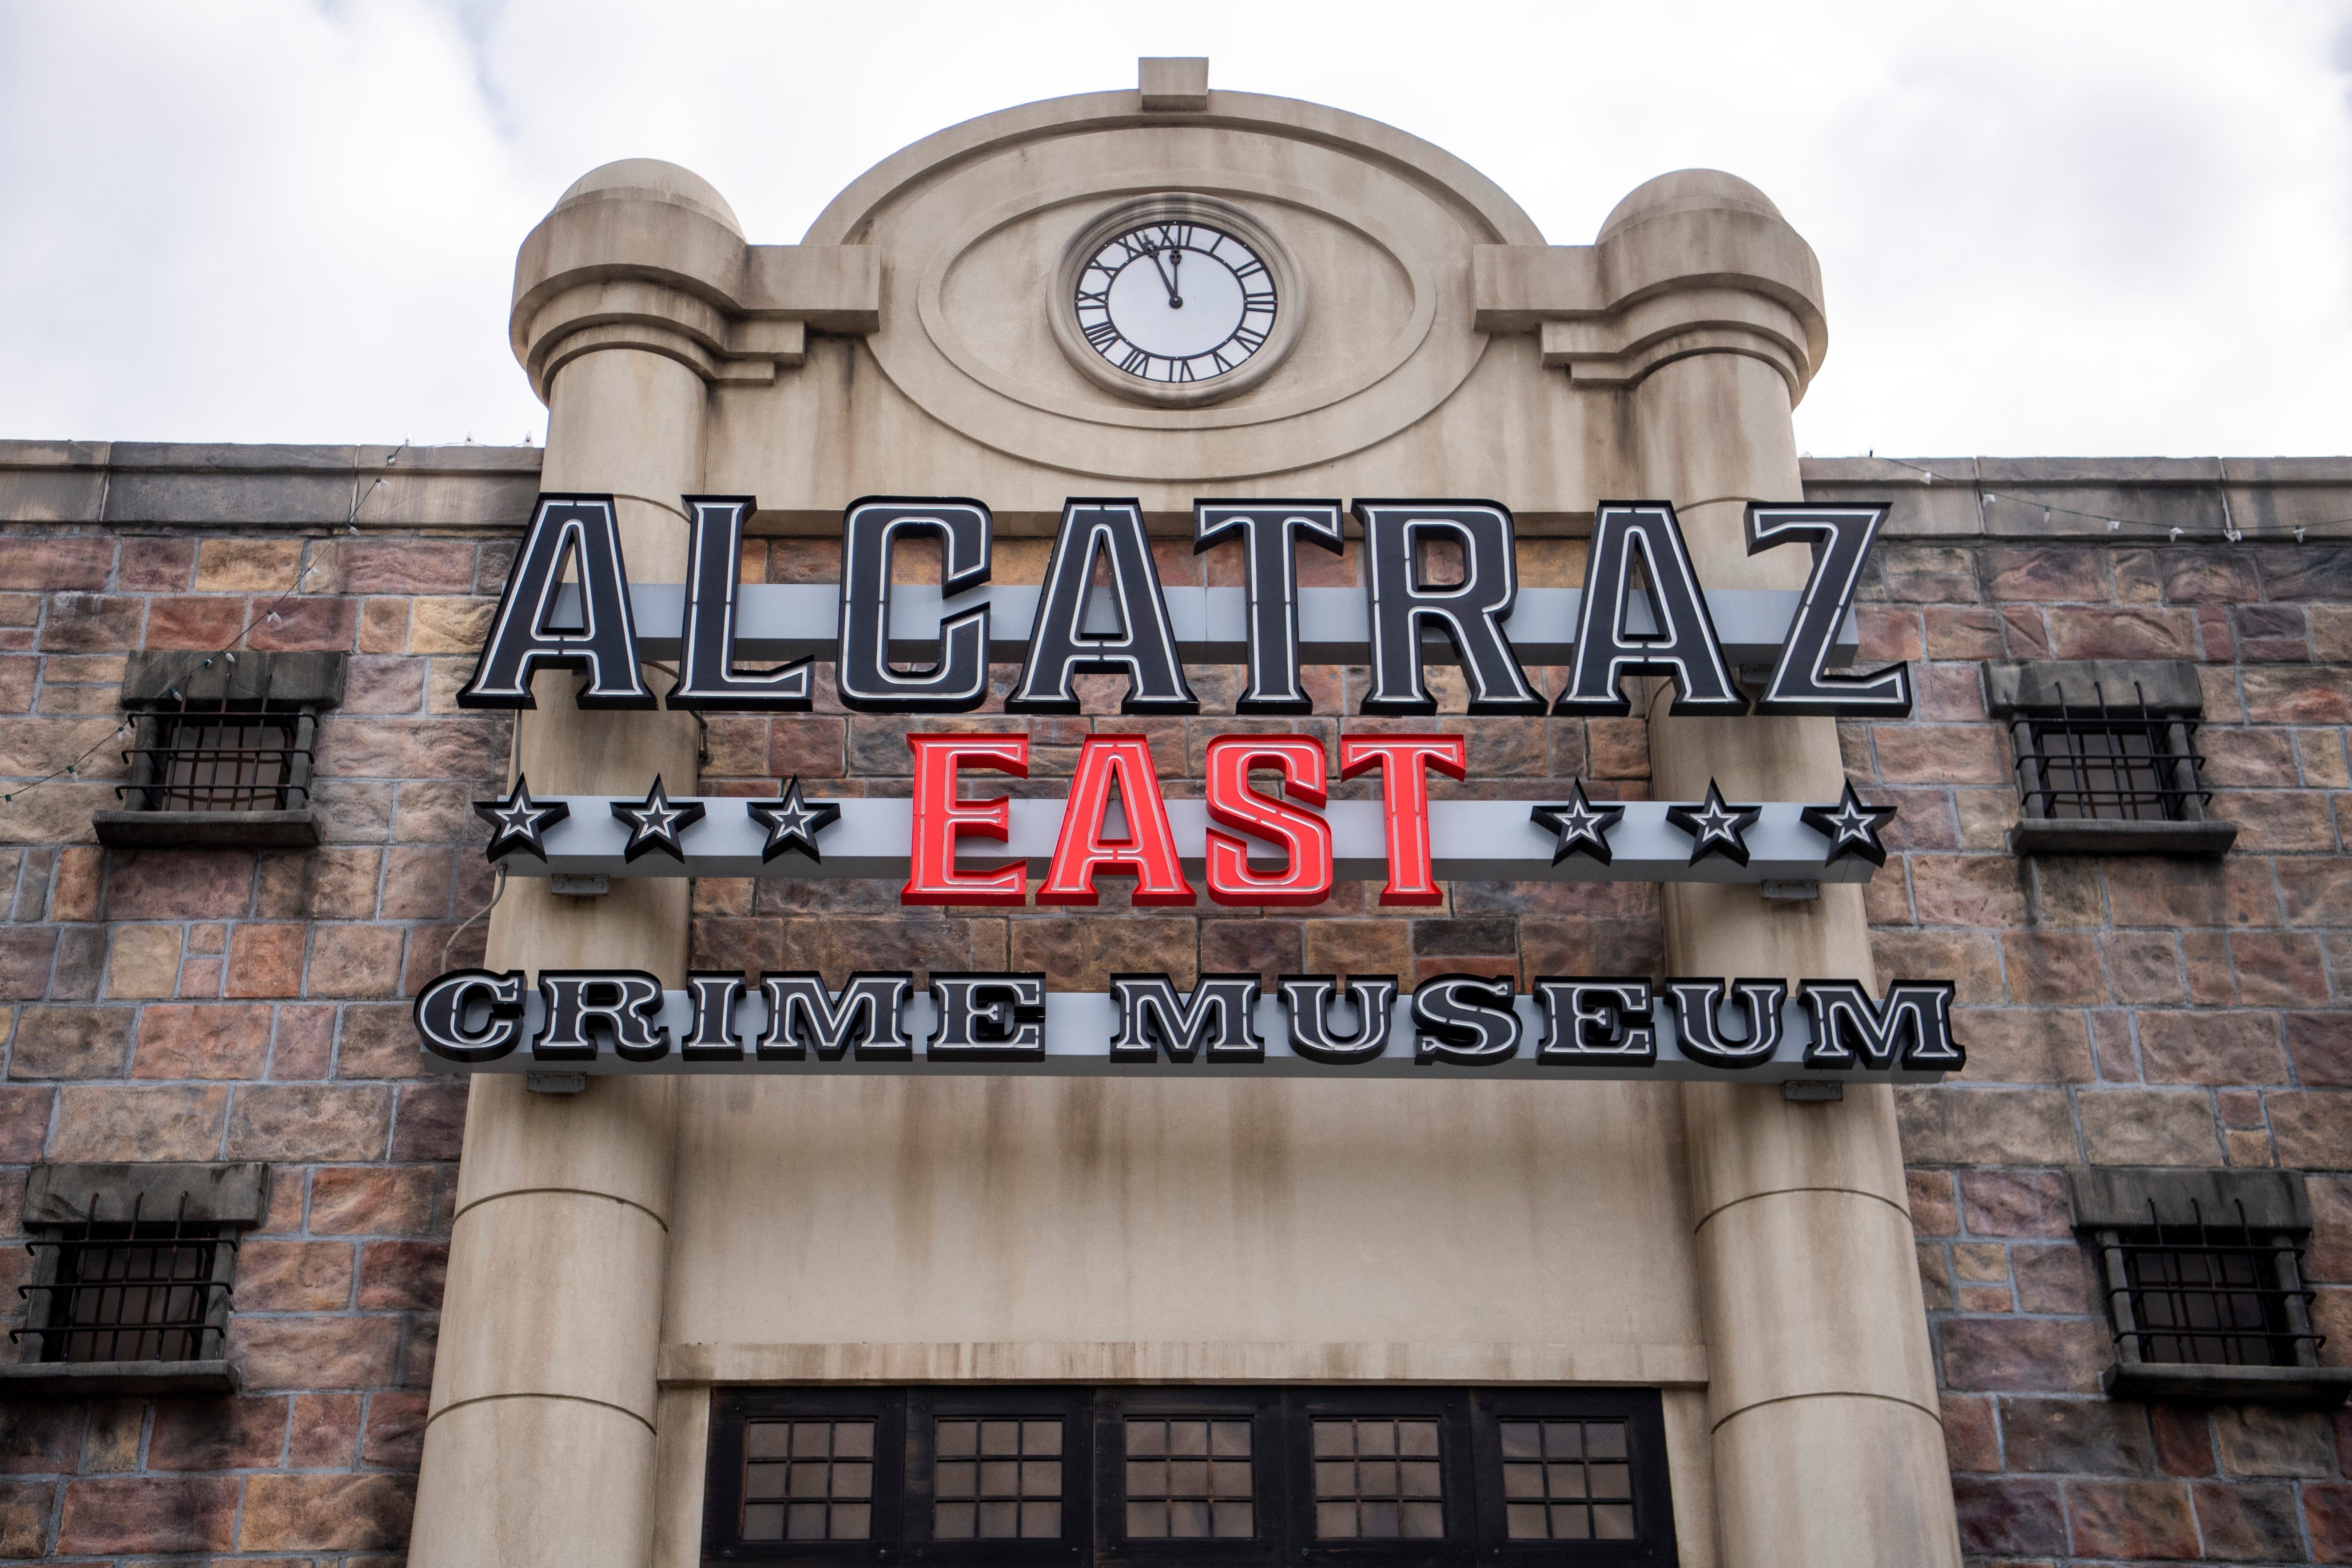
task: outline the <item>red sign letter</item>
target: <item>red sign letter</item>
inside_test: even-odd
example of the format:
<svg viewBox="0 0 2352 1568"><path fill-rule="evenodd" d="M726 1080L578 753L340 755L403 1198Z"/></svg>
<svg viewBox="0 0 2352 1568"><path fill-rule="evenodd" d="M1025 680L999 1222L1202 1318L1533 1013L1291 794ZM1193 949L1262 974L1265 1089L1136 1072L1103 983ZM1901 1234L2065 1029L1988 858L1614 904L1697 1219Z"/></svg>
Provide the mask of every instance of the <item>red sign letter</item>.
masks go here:
<svg viewBox="0 0 2352 1568"><path fill-rule="evenodd" d="M1196 892L1185 882L1146 739L1138 735L1091 735L1084 741L1048 875L1035 895L1038 904L1094 906L1098 900L1093 879L1098 871L1130 872L1139 879L1131 901L1138 906L1192 906ZM1128 824L1128 836L1116 841L1104 839L1103 829L1114 778Z"/></svg>
<svg viewBox="0 0 2352 1568"><path fill-rule="evenodd" d="M1211 827L1207 836L1207 883L1211 900L1223 904L1303 908L1328 899L1333 880L1333 845L1328 821L1251 789L1248 775L1253 766L1276 766L1284 775L1279 790L1320 807L1327 800L1327 763L1322 743L1309 736L1222 736L1208 743L1205 761L1207 809L1213 819L1287 847L1288 861L1284 871L1266 877L1250 871L1246 846L1240 837Z"/></svg>
<svg viewBox="0 0 2352 1568"><path fill-rule="evenodd" d="M1459 735L1375 736L1343 736L1340 742L1341 777L1351 778L1377 764L1381 768L1389 879L1378 900L1384 906L1436 905L1444 899L1433 879L1428 818L1428 797L1424 765L1457 781L1466 778L1466 740Z"/></svg>
<svg viewBox="0 0 2352 1568"><path fill-rule="evenodd" d="M1002 797L977 802L958 799L958 767L968 765L1026 777L1028 767L1028 742L1026 735L909 734L907 738L913 755L914 785L910 877L901 893L901 904L975 905L1020 905L1025 901L1025 868L1017 863L987 873L959 873L956 869L956 841L961 833L1003 841L1009 837L1009 801Z"/></svg>

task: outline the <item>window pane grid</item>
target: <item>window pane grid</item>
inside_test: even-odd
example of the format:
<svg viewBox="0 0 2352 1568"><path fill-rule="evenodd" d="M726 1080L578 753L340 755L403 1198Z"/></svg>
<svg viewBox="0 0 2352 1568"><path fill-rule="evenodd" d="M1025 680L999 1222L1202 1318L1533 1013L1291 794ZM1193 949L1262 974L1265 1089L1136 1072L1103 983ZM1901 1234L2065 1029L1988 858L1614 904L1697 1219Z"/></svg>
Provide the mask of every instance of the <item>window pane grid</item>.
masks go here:
<svg viewBox="0 0 2352 1568"><path fill-rule="evenodd" d="M1132 1539L1249 1539L1256 1533L1251 1422L1247 1417L1223 1418L1129 1418L1125 1424L1125 1512L1127 1534Z"/></svg>
<svg viewBox="0 0 2352 1568"><path fill-rule="evenodd" d="M934 1511L933 1536L940 1540L991 1539L1058 1539L1062 1533L1063 1424L1059 1418L1006 1417L940 1417L935 1424Z"/></svg>
<svg viewBox="0 0 2352 1568"><path fill-rule="evenodd" d="M742 1538L751 1541L845 1541L867 1539L871 1536L875 1426L872 1420L779 1420L747 1422Z"/></svg>
<svg viewBox="0 0 2352 1568"><path fill-rule="evenodd" d="M1316 1419L1313 1423L1315 1533L1318 1539L1438 1539L1445 1535L1443 1478L1439 1449L1439 1421L1428 1418L1360 1417Z"/></svg>
<svg viewBox="0 0 2352 1568"><path fill-rule="evenodd" d="M1636 1537L1626 1425L1623 1421L1520 1420L1499 1422L1507 1531L1512 1540L1628 1540Z"/></svg>

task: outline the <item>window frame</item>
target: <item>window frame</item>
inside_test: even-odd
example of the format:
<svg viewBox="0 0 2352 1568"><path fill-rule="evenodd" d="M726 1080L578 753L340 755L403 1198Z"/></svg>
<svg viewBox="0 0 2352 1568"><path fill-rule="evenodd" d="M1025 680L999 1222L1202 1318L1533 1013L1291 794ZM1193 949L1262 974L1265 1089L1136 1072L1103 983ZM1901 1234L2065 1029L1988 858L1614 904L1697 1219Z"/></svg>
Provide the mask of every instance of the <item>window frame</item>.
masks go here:
<svg viewBox="0 0 2352 1568"><path fill-rule="evenodd" d="M264 1163L40 1163L28 1172L22 1220L34 1262L24 1291L25 1322L9 1332L16 1358L0 1363L0 1394L18 1393L60 1397L98 1394L234 1394L239 1385L226 1350L236 1258L242 1233L261 1226L267 1212L269 1168ZM191 1233L186 1240L210 1249L207 1275L172 1286L204 1289L205 1319L170 1330L193 1335L198 1355L167 1360L44 1360L53 1336L118 1331L112 1327L57 1324L60 1262L66 1250L84 1245L156 1247L154 1231L176 1226ZM158 1331L123 1324L123 1337L142 1336ZM125 1237L90 1236L92 1228L111 1229L127 1226Z"/></svg>
<svg viewBox="0 0 2352 1568"><path fill-rule="evenodd" d="M210 704L150 710L132 714L132 745L127 750L128 781L118 788L124 810L171 816L194 816L226 819L266 814L301 812L310 809L317 724L314 710L284 705L232 707ZM207 729L254 729L267 726L283 731L284 746L250 749L257 754L269 751L282 755L280 780L274 784L173 784L170 776L183 756L221 752L222 749L181 742L187 732ZM210 791L273 796L272 801L224 807L164 805L174 797Z"/></svg>
<svg viewBox="0 0 2352 1568"><path fill-rule="evenodd" d="M2308 1309L2299 1249L2312 1233L2312 1214L2302 1173L2272 1168L2071 1167L2065 1173L2072 1226L2086 1249L2111 1334L2112 1361L2101 1375L2101 1388L2110 1398L2216 1400L2310 1405L2340 1405L2352 1392L2352 1368L2321 1365L2318 1353L2322 1342ZM2189 1229L2200 1221L2225 1220L2220 1248L2267 1254L2266 1276L2252 1292L2277 1296L2293 1359L2268 1363L2144 1360L2138 1336L2144 1331L2172 1337L2169 1330L2143 1331L2136 1320L2131 1291L2164 1289L2132 1284L2126 1261L2137 1245L2179 1246L2164 1234ZM2252 1331L2182 1335L2186 1339L2239 1337Z"/></svg>
<svg viewBox="0 0 2352 1568"><path fill-rule="evenodd" d="M1279 1386L1271 1385L1113 1385L1097 1391L1095 1402L1096 1508L1095 1555L1101 1561L1141 1565L1187 1563L1271 1564L1282 1560L1288 1537L1289 1468L1281 1461L1288 1447ZM1245 1413L1252 1424L1253 1507L1256 1531L1250 1540L1206 1538L1131 1538L1126 1532L1125 1424L1129 1418L1231 1418Z"/></svg>
<svg viewBox="0 0 2352 1568"><path fill-rule="evenodd" d="M1057 1551L1081 1555L1093 1494L1090 1390L1056 1385L921 1384L904 1389L906 1447L903 1543L928 1562L982 1564L1026 1563ZM1056 1538L941 1539L933 1536L935 1445L931 1438L937 1420L962 1417L1036 1418L1051 1415L1064 1419L1061 1532Z"/></svg>
<svg viewBox="0 0 2352 1568"><path fill-rule="evenodd" d="M787 1557L813 1563L864 1563L883 1561L889 1547L902 1539L901 1514L909 1497L904 1476L907 1456L905 1401L885 1387L835 1386L786 1390L746 1389L714 1391L705 1474L705 1555L746 1562L777 1561ZM748 1426L753 1420L776 1419L874 1419L873 1528L866 1541L746 1542L735 1536L746 1491ZM724 1552L709 1550L718 1542L728 1544Z"/></svg>
<svg viewBox="0 0 2352 1568"><path fill-rule="evenodd" d="M2022 715L2011 721L2023 819L2057 825L2111 823L2138 826L2203 822L2211 792L2201 785L2202 758L2191 746L2200 719L2151 711L2137 714L2117 712ZM2095 801L2088 815L2062 815L2053 812L2053 798L2103 795L2130 797L2132 810L2126 816L2122 800L2116 802L2116 815L2104 816ZM2097 756L2078 744L2064 752L2050 749L2053 736L2099 737L2108 749ZM2149 749L2146 754L2131 753L2119 743L2128 737L2146 737ZM2053 782L2053 769L2072 772L2077 787L2063 788ZM2116 787L2103 791L2091 787L2094 773L2109 773ZM2139 805L2145 796L2153 796L2160 815L2141 815ZM2129 781L2142 773L2157 781L2144 791Z"/></svg>
<svg viewBox="0 0 2352 1568"><path fill-rule="evenodd" d="M1494 1474L1498 1484L1477 1494L1480 1508L1492 1512L1479 1521L1479 1538L1491 1560L1505 1563L1556 1559L1567 1543L1556 1541L1512 1541L1507 1534L1501 1476L1500 1422L1507 1420L1544 1419L1622 1420L1626 1424L1636 1535L1631 1542L1592 1541L1572 1546L1577 1561L1604 1563L1656 1563L1675 1562L1672 1499L1662 1399L1632 1403L1615 1395L1618 1391L1578 1388L1536 1390L1481 1389L1481 1417L1473 1431L1482 1447L1475 1459L1479 1475ZM1663 1525L1665 1552L1660 1556L1651 1534Z"/></svg>
<svg viewBox="0 0 2352 1568"><path fill-rule="evenodd" d="M2203 696L2198 665L2185 660L1995 660L1983 666L1988 714L2005 727L2011 744L2012 782L2019 796L2017 823L2009 831L2008 847L2012 855L2158 854L2219 857L2231 849L2238 826L2208 816L2211 794L2191 742L2201 721ZM2154 794L2179 799L2179 816L2053 816L2048 810L2052 781L2035 736L2039 727L2068 724L2099 727L2104 717L2119 729L2147 735L2160 751L2137 765L2158 781ZM2076 767L2077 783L2088 784L2100 758Z"/></svg>
<svg viewBox="0 0 2352 1568"><path fill-rule="evenodd" d="M97 839L115 847L311 847L321 842L315 790L314 756L324 712L340 706L346 685L346 660L341 652L250 651L203 659L189 654L146 650L130 655L120 699L132 736L122 753L127 771L114 807L92 813ZM180 723L281 724L287 731L281 780L269 787L278 799L234 809L175 809L161 805L169 784L169 759L178 750L164 743Z"/></svg>
<svg viewBox="0 0 2352 1568"><path fill-rule="evenodd" d="M1091 1560L1141 1568L1267 1568L1288 1561L1328 1568L1464 1568L1486 1562L1665 1565L1678 1562L1661 1391L1654 1387L1246 1384L779 1384L714 1389L708 1441L702 1556L711 1562L885 1563L895 1555L956 1566ZM772 1418L866 1418L877 1421L872 1538L857 1542L744 1542L736 1536L743 1502L747 1423ZM932 1535L935 1421L961 1416L1038 1417L1052 1415L1064 1420L1063 1532L1057 1540L940 1540ZM1313 1427L1318 1418L1372 1416L1436 1419L1447 1516L1442 1539L1316 1540ZM1631 1541L1510 1541L1507 1531L1499 1422L1547 1418L1624 1422L1637 1535ZM1236 1418L1252 1421L1253 1538L1129 1538L1126 1532L1126 1422L1131 1418Z"/></svg>

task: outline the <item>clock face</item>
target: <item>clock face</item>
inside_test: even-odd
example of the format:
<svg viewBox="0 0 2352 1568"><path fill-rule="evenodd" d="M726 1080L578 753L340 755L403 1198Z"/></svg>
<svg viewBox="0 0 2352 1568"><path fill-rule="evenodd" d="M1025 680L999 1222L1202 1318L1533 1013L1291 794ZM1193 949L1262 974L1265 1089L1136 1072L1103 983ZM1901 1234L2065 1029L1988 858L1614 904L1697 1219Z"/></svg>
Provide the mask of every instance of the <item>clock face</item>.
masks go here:
<svg viewBox="0 0 2352 1568"><path fill-rule="evenodd" d="M1205 382L1237 370L1265 347L1275 326L1278 304L1273 275L1256 253L1231 233L1200 222L1148 222L1111 237L1087 259L1077 274L1074 301L1076 322L1086 342L1106 363L1145 383L1170 386Z"/></svg>

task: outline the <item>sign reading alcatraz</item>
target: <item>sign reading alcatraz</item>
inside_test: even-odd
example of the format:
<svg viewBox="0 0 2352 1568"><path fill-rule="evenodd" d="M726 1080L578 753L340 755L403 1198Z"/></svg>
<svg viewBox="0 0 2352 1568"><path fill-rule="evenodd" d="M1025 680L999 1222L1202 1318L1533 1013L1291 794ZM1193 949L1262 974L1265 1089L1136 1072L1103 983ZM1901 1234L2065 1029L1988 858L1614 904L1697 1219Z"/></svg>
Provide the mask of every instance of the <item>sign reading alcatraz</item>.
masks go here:
<svg viewBox="0 0 2352 1568"><path fill-rule="evenodd" d="M462 706L528 709L539 672L577 671L579 707L793 713L812 708L814 661L831 658L843 704L870 713L962 713L987 701L991 661L1022 660L1005 706L1012 713L1076 714L1076 675L1123 675L1126 714L1197 713L1185 664L1245 664L1244 715L1307 714L1302 663L1364 665L1364 715L1433 715L1426 664L1459 663L1474 715L1625 715L1628 675L1671 681L1674 713L1903 717L1912 703L1906 667L1853 674L1850 609L1885 507L1748 506L1748 552L1807 544L1813 569L1800 594L1703 586L1670 502L1603 502L1597 510L1581 592L1519 589L1511 513L1486 500L1197 500L1194 549L1238 552L1244 587L1166 590L1135 500L1069 500L1040 586L992 586L992 518L978 500L877 497L847 509L838 588L744 588L737 568L751 498L688 496L688 582L631 584L610 496L541 495ZM601 889L609 876L889 876L908 905L1095 905L1101 875L1132 877L1138 906L1224 905L1307 908L1345 877L1379 881L1383 906L1438 905L1444 879L1748 880L1771 897L1816 897L1820 881L1864 879L1885 858L1880 832L1895 813L1844 792L1836 802L1592 802L1579 781L1565 803L1432 801L1430 776L1467 777L1467 744L1460 734L1342 736L1339 776L1377 778L1379 802L1330 802L1325 747L1311 736L1233 735L1208 743L1202 801L1165 801L1147 742L1130 734L1086 737L1065 802L966 798L961 770L1027 774L1026 735L911 735L912 799L811 801L794 778L769 800L673 798L657 777L641 797L533 797L523 780L478 810L494 827L488 855L513 874L568 877L570 890ZM859 973L835 992L816 973L693 973L682 993L639 971L460 971L425 988L415 1014L429 1064L439 1070L1363 1074L1451 1068L1542 1076L1938 1079L1966 1060L1950 1030L1951 983L1895 980L1877 1001L1854 979L1538 977L1523 995L1507 978L1438 975L1403 994L1394 975L1286 975L1268 996L1253 975L1202 975L1187 994L1164 975L1118 975L1108 994L1049 993L1044 974ZM1363 542L1363 588L1301 590L1297 550L1341 551L1350 510ZM937 587L893 586L895 548L918 535L939 541ZM1549 701L1528 684L1522 661L1567 667L1561 695ZM645 681L645 661L671 655L678 674L661 700ZM1457 580L1431 582L1428 545L1452 545ZM1762 671L1751 702L1735 670Z"/></svg>

